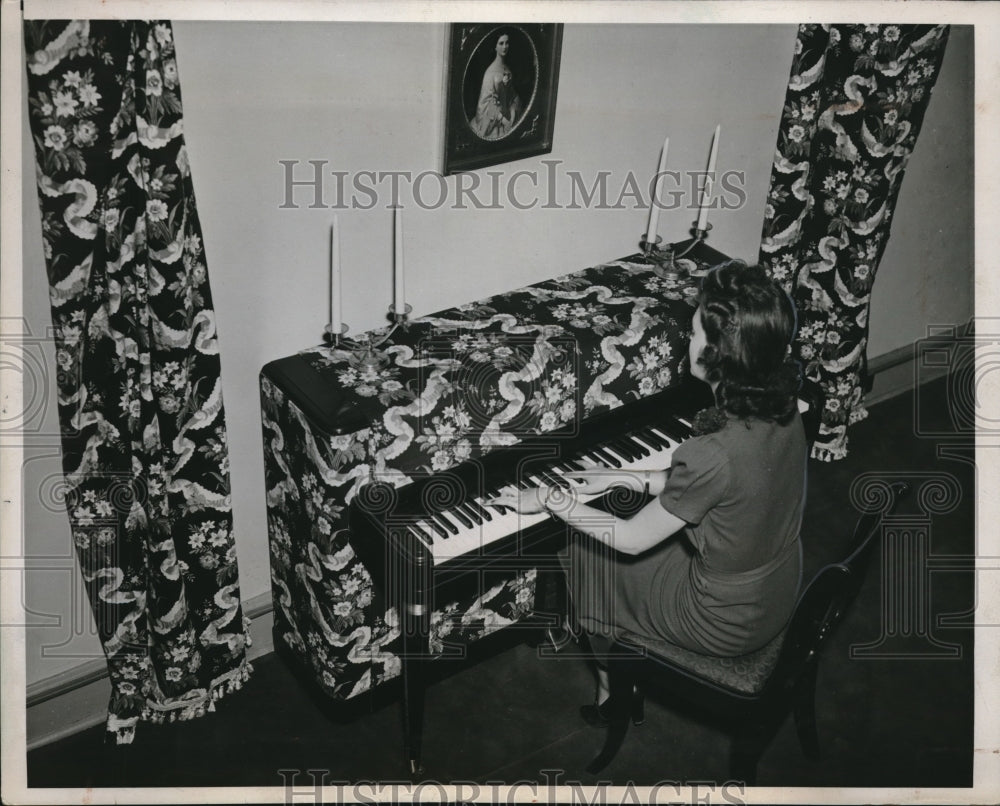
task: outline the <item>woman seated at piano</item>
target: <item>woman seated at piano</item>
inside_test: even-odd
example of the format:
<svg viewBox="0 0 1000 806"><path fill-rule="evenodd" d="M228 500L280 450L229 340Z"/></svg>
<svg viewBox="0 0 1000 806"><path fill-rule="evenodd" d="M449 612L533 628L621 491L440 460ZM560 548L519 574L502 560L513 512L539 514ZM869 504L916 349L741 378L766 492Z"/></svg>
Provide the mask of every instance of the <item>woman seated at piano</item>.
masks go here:
<svg viewBox="0 0 1000 806"><path fill-rule="evenodd" d="M800 526L805 498L807 444L796 400L801 377L789 350L796 327L795 307L786 293L769 280L762 269L731 260L705 275L694 315L688 356L691 374L711 386L716 404L699 412L693 424L696 435L675 447L668 470L657 472L593 468L565 475L576 479L576 491L545 487L506 491L497 501L529 514L547 509L571 526L574 534L563 557L575 621L585 632L598 667L596 704L581 709L586 721L603 725L601 706L609 692L603 660L616 636L625 631L641 638L666 641L712 656L740 656L764 646L782 630L793 610L800 586L801 562ZM654 498L630 519L619 518L576 500L576 495L600 493L622 483L647 490Z"/></svg>

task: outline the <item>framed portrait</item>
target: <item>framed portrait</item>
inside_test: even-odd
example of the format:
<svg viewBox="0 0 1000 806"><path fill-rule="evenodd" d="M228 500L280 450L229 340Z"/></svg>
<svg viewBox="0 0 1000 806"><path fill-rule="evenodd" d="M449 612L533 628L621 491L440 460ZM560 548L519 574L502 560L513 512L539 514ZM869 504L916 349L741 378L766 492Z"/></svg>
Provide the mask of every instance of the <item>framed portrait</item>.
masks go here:
<svg viewBox="0 0 1000 806"><path fill-rule="evenodd" d="M444 171L446 175L551 152L552 146L563 24L471 23L451 24L447 76Z"/></svg>

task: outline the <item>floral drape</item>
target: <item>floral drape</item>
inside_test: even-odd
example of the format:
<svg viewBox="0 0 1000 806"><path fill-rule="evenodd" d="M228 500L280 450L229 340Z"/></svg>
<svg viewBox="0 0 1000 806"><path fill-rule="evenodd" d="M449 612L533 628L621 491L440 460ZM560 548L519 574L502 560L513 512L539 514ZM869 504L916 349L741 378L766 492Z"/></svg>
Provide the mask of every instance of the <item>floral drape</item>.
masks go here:
<svg viewBox="0 0 1000 806"><path fill-rule="evenodd" d="M58 374L56 381L62 437L66 505L76 550L108 663L112 686L107 725L119 743L132 742L137 722L188 719L214 709L214 700L241 685L248 675L246 621L241 610L231 508L227 443L215 325L200 229L183 135L181 102L171 25L166 21L25 21L29 114L35 153Z"/></svg>
<svg viewBox="0 0 1000 806"><path fill-rule="evenodd" d="M799 28L766 206L759 259L793 296L800 314L796 348L807 378L820 387L826 403L813 456L827 461L847 455L847 426L867 416L861 394L866 371L869 305L873 281L889 236L892 216L906 166L917 139L932 90L941 67L949 26L907 25L808 25Z"/></svg>

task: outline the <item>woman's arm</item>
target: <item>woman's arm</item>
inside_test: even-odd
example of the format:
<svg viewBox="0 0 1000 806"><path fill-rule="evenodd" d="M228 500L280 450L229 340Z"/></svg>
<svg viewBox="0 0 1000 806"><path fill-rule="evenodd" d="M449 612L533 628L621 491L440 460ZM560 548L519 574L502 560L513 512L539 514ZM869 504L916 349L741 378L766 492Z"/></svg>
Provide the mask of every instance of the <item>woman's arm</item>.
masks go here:
<svg viewBox="0 0 1000 806"><path fill-rule="evenodd" d="M665 488L668 476L667 471L620 470L609 468L594 468L585 470L566 472L566 477L584 482L582 486L577 487L577 491L584 494L601 493L616 485L624 486L637 491L645 489L648 483L648 493L655 496L660 495Z"/></svg>
<svg viewBox="0 0 1000 806"><path fill-rule="evenodd" d="M623 519L584 504L578 503L565 509L553 507L547 509L578 531L582 532L618 551L631 555L637 555L657 545L677 532L685 526L685 522L665 509L658 499L654 499L630 519Z"/></svg>
<svg viewBox="0 0 1000 806"><path fill-rule="evenodd" d="M545 509L577 530L625 554L636 555L648 550L674 534L686 525L684 521L663 508L658 499L651 501L638 513L630 519L623 519L579 502L574 491L543 487L524 490L508 489L495 499L496 503L511 507L525 514L536 513Z"/></svg>

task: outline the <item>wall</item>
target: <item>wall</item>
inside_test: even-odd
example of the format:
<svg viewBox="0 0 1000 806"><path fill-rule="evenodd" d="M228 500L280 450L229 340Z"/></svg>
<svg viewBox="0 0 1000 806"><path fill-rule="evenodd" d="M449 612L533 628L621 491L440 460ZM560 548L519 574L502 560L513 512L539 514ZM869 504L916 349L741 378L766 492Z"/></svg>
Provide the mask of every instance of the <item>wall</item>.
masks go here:
<svg viewBox="0 0 1000 806"><path fill-rule="evenodd" d="M870 322L869 358L877 356L927 335L927 326L961 324L973 315L973 197L974 55L972 26L952 26L941 72L917 143L908 165L893 220L891 234L873 288Z"/></svg>
<svg viewBox="0 0 1000 806"><path fill-rule="evenodd" d="M309 208L311 190L296 191L300 209L279 209L285 193L281 160L300 160L298 179L309 175L308 159L328 160L330 170L426 171L440 167L446 25L177 22L175 30L185 110L185 127L218 319L231 454L234 514L244 600L269 592L269 580L257 376L262 364L317 343L327 316L327 239L333 211ZM795 29L791 25L573 26L565 28L553 153L502 166L506 179L520 169L544 171L543 159L560 160L558 192L568 193L567 171L579 171L589 184L604 170L615 198L630 170L643 181L654 172L663 136L670 134L670 169L703 170L715 124L722 124L718 169L744 171L747 202L738 209L714 212L711 243L728 254L754 259ZM408 300L420 315L633 252L646 221L644 209L515 209L506 203L502 209L405 209ZM971 111L971 36L955 37L928 119L929 140L919 143L904 186L893 239L882 270L890 294L877 285L872 354L893 349L921 335L924 321L964 321L971 313L971 260L954 252L953 233L968 233L972 197L953 174L965 170ZM27 681L37 681L101 654L86 607L71 605L72 573L66 517L57 507L43 508L35 492L44 476L58 474L57 452L47 447L26 473L27 553L61 557L59 573L31 572L28 605L64 621L28 630ZM381 324L391 296L391 214L383 197L375 209L342 211L345 318L354 333ZM48 316L29 140L25 140L25 312L33 330L44 331ZM659 230L668 240L683 237L696 215L693 209L664 210ZM947 266L945 285L964 293L927 299L937 266ZM67 644L77 656L42 657L45 650L76 632L88 633ZM937 159L938 144L956 154L951 172ZM47 423L54 423L54 402L48 401Z"/></svg>

